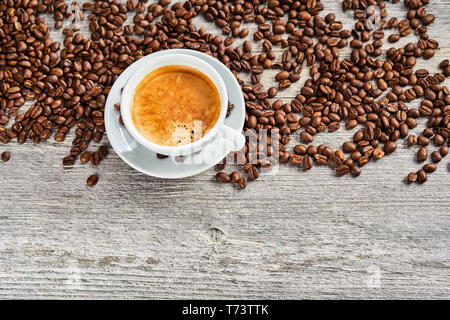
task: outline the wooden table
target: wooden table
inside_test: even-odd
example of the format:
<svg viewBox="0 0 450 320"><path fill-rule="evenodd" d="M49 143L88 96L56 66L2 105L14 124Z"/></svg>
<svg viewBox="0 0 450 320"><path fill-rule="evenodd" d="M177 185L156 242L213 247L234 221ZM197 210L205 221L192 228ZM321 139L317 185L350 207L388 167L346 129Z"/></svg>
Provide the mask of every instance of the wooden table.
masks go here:
<svg viewBox="0 0 450 320"><path fill-rule="evenodd" d="M450 298L450 286L450 163L447 157L424 185L406 185L403 180L407 174L420 168L414 159L417 148L408 149L402 141L397 152L365 167L357 180L349 176L338 178L326 167L316 167L307 173L293 166L282 165L276 174L263 176L242 192L229 185L220 185L214 181L215 169L196 177L171 181L149 177L132 170L113 153L98 167L78 164L72 169L64 169L60 159L68 153L71 138L62 143L49 143L0 146L0 151L10 150L12 159L7 163L0 163L2 189L0 201L0 298L236 298ZM450 1L432 1L426 10L436 15L436 21L429 29L429 34L440 41L441 47L435 58L426 62L420 58L418 67L426 67L437 73L440 60L450 57ZM335 133L319 135L315 141L337 147L354 133L344 129ZM338 1L325 0L326 12L336 12L348 28L353 24L351 13L341 13ZM389 13L402 18L405 14L402 3L389 6ZM95 172L101 179L95 188L86 187L86 178ZM299 84L280 94L287 102L298 92ZM274 83L270 75L264 83L267 88ZM60 31L52 31L53 38L60 37ZM198 25L210 25L198 18ZM413 40L412 35L398 44Z"/></svg>

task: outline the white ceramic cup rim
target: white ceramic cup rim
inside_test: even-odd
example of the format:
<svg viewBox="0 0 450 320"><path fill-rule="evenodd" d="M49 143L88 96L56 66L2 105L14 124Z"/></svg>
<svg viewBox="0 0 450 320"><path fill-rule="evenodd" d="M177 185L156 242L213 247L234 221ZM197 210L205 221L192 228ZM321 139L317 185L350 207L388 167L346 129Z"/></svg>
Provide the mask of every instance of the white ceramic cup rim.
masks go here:
<svg viewBox="0 0 450 320"><path fill-rule="evenodd" d="M228 96L225 83L215 68L214 68L206 62L196 57L184 54L167 54L153 59L149 59L135 74L131 76L123 89L121 103L121 113L124 124L131 135L143 146L154 152L166 155L188 155L200 150L205 143L209 142L216 136L220 129L224 124L228 107ZM131 113L132 102L136 88L141 81L151 72L167 65L177 65L188 66L201 72L213 82L219 92L221 109L219 117L214 126L200 139L189 144L178 146L165 146L154 143L144 138L138 131L134 125L132 120Z"/></svg>

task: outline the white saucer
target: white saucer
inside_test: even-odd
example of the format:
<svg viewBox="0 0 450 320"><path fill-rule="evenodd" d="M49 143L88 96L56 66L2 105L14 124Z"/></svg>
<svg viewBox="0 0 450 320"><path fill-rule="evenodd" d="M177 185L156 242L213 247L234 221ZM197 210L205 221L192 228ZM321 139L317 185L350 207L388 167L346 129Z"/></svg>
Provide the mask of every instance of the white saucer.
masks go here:
<svg viewBox="0 0 450 320"><path fill-rule="evenodd" d="M154 58L164 54L175 54L179 53L188 54L202 59L207 62L215 68L223 78L227 88L229 100L234 106L229 116L225 121L225 124L237 130L242 130L245 119L245 103L240 86L235 77L227 67L213 57L197 51L185 49L173 49L169 51L160 51L147 56L139 60L127 68L116 81L111 89L107 99L104 114L106 131L110 142L116 153L129 165L133 168L145 174L156 177L173 179L193 176L202 173L215 165L210 163L200 164L188 164L177 162L170 158L162 159L157 158L157 154L145 148L134 140L125 127L119 123L120 112L114 109L114 105L120 102L122 89L131 75L143 64ZM222 161L228 154L218 154L216 164Z"/></svg>

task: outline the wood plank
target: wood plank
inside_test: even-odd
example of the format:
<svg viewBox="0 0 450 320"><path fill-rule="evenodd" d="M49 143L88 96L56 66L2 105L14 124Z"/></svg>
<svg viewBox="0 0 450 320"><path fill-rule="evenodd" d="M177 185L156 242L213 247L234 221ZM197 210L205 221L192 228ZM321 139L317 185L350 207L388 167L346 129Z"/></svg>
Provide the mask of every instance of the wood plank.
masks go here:
<svg viewBox="0 0 450 320"><path fill-rule="evenodd" d="M398 152L364 168L360 178L335 177L329 168L316 167L308 173L284 164L276 173L264 175L243 191L214 182L214 169L196 177L174 181L157 179L135 172L112 153L98 168L79 164L72 169L62 169L61 159L69 149L71 138L64 143L53 143L0 146L0 151L10 150L11 161L0 165L2 187L0 222L0 298L271 298L449 298L450 280L449 236L450 232L450 165L446 158L424 186L403 184L406 174L421 167L413 161L416 149L400 144ZM436 15L436 20L428 33L442 44L434 59L420 62L419 66L438 72L437 63L450 54L450 3L445 0L431 2L426 10ZM353 133L341 130L332 134L320 134L314 143L326 143L336 148ZM326 12L337 12L348 28L353 22L351 15L341 13L338 1L325 0ZM85 185L86 178L94 172L100 176L99 184L92 190ZM279 94L286 102L298 93L299 84ZM402 3L390 7L389 13L401 17L405 15ZM274 83L269 77L263 81L266 89ZM212 26L197 18L199 26Z"/></svg>

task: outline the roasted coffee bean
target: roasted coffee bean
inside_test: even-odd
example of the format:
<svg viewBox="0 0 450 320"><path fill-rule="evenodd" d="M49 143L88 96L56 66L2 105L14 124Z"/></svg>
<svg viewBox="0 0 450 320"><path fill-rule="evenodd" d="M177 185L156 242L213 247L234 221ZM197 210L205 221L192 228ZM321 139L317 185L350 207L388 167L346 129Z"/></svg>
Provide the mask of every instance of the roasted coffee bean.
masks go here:
<svg viewBox="0 0 450 320"><path fill-rule="evenodd" d="M336 168L336 173L338 176L342 176L347 174L349 171L349 167L346 165L340 165L340 166Z"/></svg>
<svg viewBox="0 0 450 320"><path fill-rule="evenodd" d="M98 152L94 152L91 154L91 158L90 160L91 164L95 166L99 164L101 159L100 158Z"/></svg>
<svg viewBox="0 0 450 320"><path fill-rule="evenodd" d="M417 144L417 137L414 135L409 135L407 140L407 144L409 147L413 146Z"/></svg>
<svg viewBox="0 0 450 320"><path fill-rule="evenodd" d="M223 183L227 183L231 181L231 180L230 176L223 172L220 172L216 174L216 180Z"/></svg>
<svg viewBox="0 0 450 320"><path fill-rule="evenodd" d="M445 139L439 134L437 134L433 137L433 141L436 146L441 146L445 143Z"/></svg>
<svg viewBox="0 0 450 320"><path fill-rule="evenodd" d="M230 178L233 183L237 183L239 180L241 178L239 173L237 172L233 172L230 174Z"/></svg>
<svg viewBox="0 0 450 320"><path fill-rule="evenodd" d="M240 179L239 179L237 183L238 188L241 189L241 190L246 188L248 183L246 178L244 177Z"/></svg>
<svg viewBox="0 0 450 320"><path fill-rule="evenodd" d="M5 151L1 154L1 157L3 162L7 162L9 161L11 156L10 153L11 152Z"/></svg>
<svg viewBox="0 0 450 320"><path fill-rule="evenodd" d="M372 153L373 158L378 160L384 157L385 153L383 150L384 149L379 148L375 148Z"/></svg>
<svg viewBox="0 0 450 320"><path fill-rule="evenodd" d="M73 157L69 156L68 156L64 158L63 159L63 166L73 166L75 163L75 159Z"/></svg>
<svg viewBox="0 0 450 320"><path fill-rule="evenodd" d="M390 141L386 142L386 143L384 147L385 152L388 154L392 153L396 150L397 146L395 142L393 141Z"/></svg>
<svg viewBox="0 0 450 320"><path fill-rule="evenodd" d="M304 171L310 170L313 166L313 158L311 156L307 155L303 157L302 162L302 167Z"/></svg>
<svg viewBox="0 0 450 320"><path fill-rule="evenodd" d="M423 170L427 173L431 173L435 171L436 171L436 165L432 163L429 163L423 166Z"/></svg>
<svg viewBox="0 0 450 320"><path fill-rule="evenodd" d="M410 172L407 177L407 181L410 183L412 183L416 182L418 177L417 173L413 172Z"/></svg>
<svg viewBox="0 0 450 320"><path fill-rule="evenodd" d="M102 160L106 158L108 154L108 150L106 146L100 146L98 150L98 154L100 159L102 159Z"/></svg>
<svg viewBox="0 0 450 320"><path fill-rule="evenodd" d="M441 146L440 150L439 151L442 157L445 157L448 153L449 149L448 146Z"/></svg>
<svg viewBox="0 0 450 320"><path fill-rule="evenodd" d="M97 184L99 179L97 175L92 175L90 176L89 176L87 180L87 184L89 187L93 187Z"/></svg>
<svg viewBox="0 0 450 320"><path fill-rule="evenodd" d="M328 163L332 168L336 168L340 166L342 162L342 161L339 157L334 154L332 154L328 156Z"/></svg>
<svg viewBox="0 0 450 320"><path fill-rule="evenodd" d="M417 180L419 183L423 183L427 181L427 173L423 170L419 170L417 173Z"/></svg>
<svg viewBox="0 0 450 320"><path fill-rule="evenodd" d="M251 165L248 171L248 175L250 180L254 180L258 179L259 175L259 170L255 166Z"/></svg>
<svg viewBox="0 0 450 320"><path fill-rule="evenodd" d="M80 156L80 160L82 163L86 163L90 161L91 157L91 153L89 152L83 152Z"/></svg>
<svg viewBox="0 0 450 320"><path fill-rule="evenodd" d="M307 147L304 145L303 145L299 144L301 145L296 145L294 148L294 153L300 155L305 155L307 152Z"/></svg>
<svg viewBox="0 0 450 320"><path fill-rule="evenodd" d="M289 160L292 165L300 165L302 163L303 157L304 156L299 155L295 155L291 154L289 157Z"/></svg>
<svg viewBox="0 0 450 320"><path fill-rule="evenodd" d="M441 161L442 160L442 156L439 151L435 151L431 153L431 158L433 162L437 163Z"/></svg>
<svg viewBox="0 0 450 320"><path fill-rule="evenodd" d="M417 138L417 143L422 146L428 146L430 142L428 138L422 135Z"/></svg>
<svg viewBox="0 0 450 320"><path fill-rule="evenodd" d="M417 161L420 162L424 162L428 157L428 149L426 147L422 147L418 150L417 155Z"/></svg>
<svg viewBox="0 0 450 320"><path fill-rule="evenodd" d="M350 167L350 172L352 176L357 177L361 174L361 171L358 165L354 164Z"/></svg>
<svg viewBox="0 0 450 320"><path fill-rule="evenodd" d="M300 138L303 142L307 143L311 143L314 139L312 135L309 133L305 131L302 131L300 134Z"/></svg>
<svg viewBox="0 0 450 320"><path fill-rule="evenodd" d="M351 142L346 142L343 144L343 148L344 152L349 153L356 151L357 147L355 143Z"/></svg>

